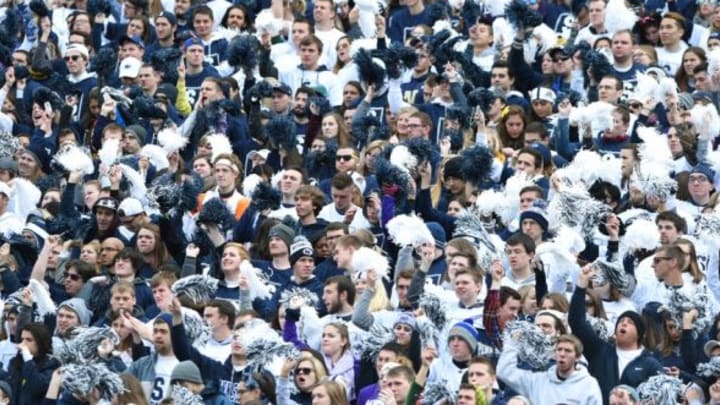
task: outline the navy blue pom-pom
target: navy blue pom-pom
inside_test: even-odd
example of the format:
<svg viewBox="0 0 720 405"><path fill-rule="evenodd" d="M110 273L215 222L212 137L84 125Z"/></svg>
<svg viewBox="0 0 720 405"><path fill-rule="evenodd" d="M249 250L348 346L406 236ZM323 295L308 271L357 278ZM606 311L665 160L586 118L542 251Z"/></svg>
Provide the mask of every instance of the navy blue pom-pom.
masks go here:
<svg viewBox="0 0 720 405"><path fill-rule="evenodd" d="M218 198L212 198L206 201L205 201L197 217L197 223L212 224L216 224L223 230L229 229L234 225L235 221L233 214L228 209L224 202Z"/></svg>
<svg viewBox="0 0 720 405"><path fill-rule="evenodd" d="M46 17L50 15L50 11L47 6L43 0L33 0L29 3L29 7L33 13L35 13L37 16L41 18Z"/></svg>
<svg viewBox="0 0 720 405"><path fill-rule="evenodd" d="M385 69L374 61L370 52L364 49L360 49L353 58L354 63L357 65L360 79L364 82L370 85L374 85L378 89L384 85L385 79Z"/></svg>
<svg viewBox="0 0 720 405"><path fill-rule="evenodd" d="M275 210L279 208L282 198L281 192L277 189L272 187L268 182L259 182L252 194L252 204L256 206L259 211L263 211L267 209Z"/></svg>
<svg viewBox="0 0 720 405"><path fill-rule="evenodd" d="M378 156L375 161L375 173L379 186L388 185L395 185L399 187L399 194L396 196L398 200L405 200L409 194L409 190L408 185L412 180L407 172L394 165L388 160L383 157Z"/></svg>
<svg viewBox="0 0 720 405"><path fill-rule="evenodd" d="M175 85L178 79L177 69L182 57L182 52L178 49L174 47L169 47L167 48L161 48L153 52L151 59L151 63L155 71L162 72L163 82Z"/></svg>
<svg viewBox="0 0 720 405"><path fill-rule="evenodd" d="M51 90L46 87L39 87L34 91L33 96L33 103L37 103L38 105L43 106L47 102L49 102L53 110L57 110L61 109L64 103L58 94Z"/></svg>
<svg viewBox="0 0 720 405"><path fill-rule="evenodd" d="M614 69L608 60L606 56L599 52L594 50L591 50L586 53L583 60L585 69L591 69L592 74L593 78L596 82L600 82L604 76L614 73Z"/></svg>
<svg viewBox="0 0 720 405"><path fill-rule="evenodd" d="M464 180L478 187L488 180L490 175L493 161L493 156L490 150L484 146L477 145L470 148L463 150L461 154L461 170L464 176Z"/></svg>
<svg viewBox="0 0 720 405"><path fill-rule="evenodd" d="M107 84L111 79L113 75L117 60L117 53L110 47L103 47L98 49L94 56L90 59L90 65L88 68L89 71L94 71L102 83Z"/></svg>
<svg viewBox="0 0 720 405"><path fill-rule="evenodd" d="M400 77L403 69L412 69L417 65L418 59L418 55L416 51L409 47L398 45L394 45L379 53L386 66L387 73L389 77L395 79Z"/></svg>
<svg viewBox="0 0 720 405"><path fill-rule="evenodd" d="M417 157L419 166L426 162L430 161L433 155L434 151L433 145L426 138L420 137L414 137L403 141L402 145L405 145L410 153Z"/></svg>
<svg viewBox="0 0 720 405"><path fill-rule="evenodd" d="M274 115L264 127L265 137L269 140L273 147L288 150L295 148L297 142L296 133L296 125L294 120L295 119L288 115Z"/></svg>
<svg viewBox="0 0 720 405"><path fill-rule="evenodd" d="M259 58L258 51L260 45L257 39L252 35L239 35L232 40L227 48L228 62L231 66L242 68L246 73L252 71L257 66L257 62Z"/></svg>
<svg viewBox="0 0 720 405"><path fill-rule="evenodd" d="M523 0L514 0L505 7L505 15L510 24L517 29L533 28L542 24L542 16L534 10L530 9L527 3Z"/></svg>

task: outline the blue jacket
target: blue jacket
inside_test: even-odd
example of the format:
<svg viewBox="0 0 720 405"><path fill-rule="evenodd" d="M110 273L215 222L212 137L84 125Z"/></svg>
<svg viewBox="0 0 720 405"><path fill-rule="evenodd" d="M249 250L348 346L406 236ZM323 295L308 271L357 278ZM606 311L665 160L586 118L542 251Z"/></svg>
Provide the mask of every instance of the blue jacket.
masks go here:
<svg viewBox="0 0 720 405"><path fill-rule="evenodd" d="M568 318L569 323L574 335L580 339L584 347L584 354L589 364L589 372L598 380L603 396L603 403L608 404L611 389L619 384L626 384L635 388L650 377L663 372L663 367L652 355L649 351L645 350L628 364L623 371L622 375L618 375L618 357L615 344L601 339L586 320L585 295L585 289L577 287L574 292L571 300Z"/></svg>
<svg viewBox="0 0 720 405"><path fill-rule="evenodd" d="M19 355L11 361L10 368L10 384L13 392L12 405L33 405L42 403L47 391L54 370L60 367L59 361L54 358L46 358L42 365L38 364L35 359L24 361L22 357ZM16 368L17 362L22 362L20 369Z"/></svg>
<svg viewBox="0 0 720 405"><path fill-rule="evenodd" d="M243 376L246 370L235 371L230 357L221 363L200 353L197 349L193 347L188 338L183 324L172 327L171 332L172 345L175 355L179 361L191 360L198 366L204 381L216 381L219 385L219 389L231 402L238 403L236 386Z"/></svg>

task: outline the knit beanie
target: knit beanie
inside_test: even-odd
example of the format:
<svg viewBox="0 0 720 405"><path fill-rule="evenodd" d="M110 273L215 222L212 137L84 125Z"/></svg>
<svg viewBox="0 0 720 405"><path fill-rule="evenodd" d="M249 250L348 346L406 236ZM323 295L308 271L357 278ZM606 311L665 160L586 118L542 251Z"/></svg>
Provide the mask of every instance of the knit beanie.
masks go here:
<svg viewBox="0 0 720 405"><path fill-rule="evenodd" d="M313 248L311 243L303 236L297 236L295 238L290 246L290 256L289 260L292 267L300 258L304 257L308 257L313 258L314 254Z"/></svg>
<svg viewBox="0 0 720 405"><path fill-rule="evenodd" d="M629 310L622 313L617 319L615 327L615 330L617 330L617 326L623 318L629 318L634 324L637 330L638 340L638 344L644 340L644 336L646 329L645 324L641 316L636 311Z"/></svg>
<svg viewBox="0 0 720 405"><path fill-rule="evenodd" d="M547 211L545 210L546 204L544 200L539 200L532 203L534 204L521 213L520 218L520 225L526 219L530 219L536 222L543 230L543 232L547 232L549 223Z"/></svg>
<svg viewBox="0 0 720 405"><path fill-rule="evenodd" d="M459 337L467 342L470 347L472 354L476 353L478 344L480 338L479 334L472 324L468 321L462 321L455 324L450 330L448 336L448 340L455 336Z"/></svg>
<svg viewBox="0 0 720 405"><path fill-rule="evenodd" d="M295 237L295 232L288 226L280 223L273 226L270 231L269 234L270 237L275 237L279 238L284 241L286 245L289 249L292 244Z"/></svg>

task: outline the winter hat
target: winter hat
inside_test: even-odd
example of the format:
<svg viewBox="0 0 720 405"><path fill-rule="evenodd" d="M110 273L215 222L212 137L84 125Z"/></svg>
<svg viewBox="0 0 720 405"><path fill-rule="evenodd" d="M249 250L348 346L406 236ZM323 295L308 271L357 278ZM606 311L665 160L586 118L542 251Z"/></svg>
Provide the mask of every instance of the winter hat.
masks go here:
<svg viewBox="0 0 720 405"><path fill-rule="evenodd" d="M436 222L427 222L426 225L430 231L432 235L435 242L435 246L440 249L444 249L447 241L446 233L442 226Z"/></svg>
<svg viewBox="0 0 720 405"><path fill-rule="evenodd" d="M8 157L3 157L5 158L0 158L0 170L7 170L12 172L13 173L17 173L17 165L15 161L12 158Z"/></svg>
<svg viewBox="0 0 720 405"><path fill-rule="evenodd" d="M160 321L164 322L168 324L168 326L172 327L172 314L168 313L164 312L166 313L161 313L154 319L153 323Z"/></svg>
<svg viewBox="0 0 720 405"><path fill-rule="evenodd" d="M117 200L111 197L100 197L96 202L93 207L93 213L95 213L98 208L104 208L112 211L117 214L118 208L118 204Z"/></svg>
<svg viewBox="0 0 720 405"><path fill-rule="evenodd" d="M556 103L555 102L556 96L555 92L551 89L546 87L538 87L531 90L529 94L530 96L530 101L533 102L537 100L541 100L546 101L552 104Z"/></svg>
<svg viewBox="0 0 720 405"><path fill-rule="evenodd" d="M712 358L713 356L711 355L713 350L715 350L715 348L720 347L720 341L716 340L709 340L704 346L704 352L708 358Z"/></svg>
<svg viewBox="0 0 720 405"><path fill-rule="evenodd" d="M137 138L140 145L144 145L147 134L147 131L140 125L134 124L126 127L125 131L131 133Z"/></svg>
<svg viewBox="0 0 720 405"><path fill-rule="evenodd" d="M416 329L416 324L415 320L413 316L407 313L401 313L394 323L394 327L395 326L399 324L403 324L408 325L414 330Z"/></svg>
<svg viewBox="0 0 720 405"><path fill-rule="evenodd" d="M705 175L710 182L714 182L715 173L711 167L703 163L701 163L692 168L691 172L690 170L690 174L698 173L701 174Z"/></svg>
<svg viewBox="0 0 720 405"><path fill-rule="evenodd" d="M187 360L178 363L172 371L171 376L171 382L180 381L186 381L199 384L203 384L203 382L199 368L191 361Z"/></svg>
<svg viewBox="0 0 720 405"><path fill-rule="evenodd" d="M543 232L547 232L548 228L548 215L545 209L546 204L545 204L544 200L537 200L533 202L533 205L521 213L520 220L520 225L526 219L530 219L538 223L543 230Z"/></svg>
<svg viewBox="0 0 720 405"><path fill-rule="evenodd" d="M694 105L694 100L691 94L686 92L682 92L678 94L678 106L682 108L687 111L688 110L692 109Z"/></svg>
<svg viewBox="0 0 720 405"><path fill-rule="evenodd" d="M273 226L270 231L269 234L270 237L275 237L279 238L284 241L284 242L288 248L293 244L293 240L297 234L288 226L280 223Z"/></svg>
<svg viewBox="0 0 720 405"><path fill-rule="evenodd" d="M448 340L455 336L459 337L466 341L470 347L471 351L475 353L477 349L479 339L480 339L479 333L477 331L474 327L470 320L466 320L457 323L451 328L448 334Z"/></svg>
<svg viewBox="0 0 720 405"><path fill-rule="evenodd" d="M79 320L81 325L85 326L89 325L91 317L91 313L87 307L84 300L80 298L72 298L62 302L57 309L66 308L72 310L77 316Z"/></svg>
<svg viewBox="0 0 720 405"><path fill-rule="evenodd" d="M300 258L304 257L308 257L313 258L314 254L313 248L311 243L303 236L297 236L293 241L290 247L290 263L292 267Z"/></svg>
<svg viewBox="0 0 720 405"><path fill-rule="evenodd" d="M450 159L445 163L443 171L443 178L446 179L449 177L452 177L458 179L464 179L464 176L462 172L462 158L458 157Z"/></svg>
<svg viewBox="0 0 720 405"><path fill-rule="evenodd" d="M630 310L624 312L618 317L616 323L615 328L617 331L617 326L623 318L629 318L634 324L637 330L638 342L642 342L644 340L644 336L646 328L645 324L643 320L637 312Z"/></svg>
<svg viewBox="0 0 720 405"><path fill-rule="evenodd" d="M638 393L636 389L628 385L624 384L621 384L617 386L612 389L621 389L627 392L627 393L630 397L635 403L639 403L640 402L640 398Z"/></svg>
<svg viewBox="0 0 720 405"><path fill-rule="evenodd" d="M552 154L549 148L545 145L539 142L534 142L529 146L539 152L543 160L542 165L544 167L548 167L552 162Z"/></svg>
<svg viewBox="0 0 720 405"><path fill-rule="evenodd" d="M40 216L35 214L30 214L27 218L25 226L23 230L27 230L31 232L35 237L37 241L38 248L43 248L44 243L48 236L47 227L46 221Z"/></svg>

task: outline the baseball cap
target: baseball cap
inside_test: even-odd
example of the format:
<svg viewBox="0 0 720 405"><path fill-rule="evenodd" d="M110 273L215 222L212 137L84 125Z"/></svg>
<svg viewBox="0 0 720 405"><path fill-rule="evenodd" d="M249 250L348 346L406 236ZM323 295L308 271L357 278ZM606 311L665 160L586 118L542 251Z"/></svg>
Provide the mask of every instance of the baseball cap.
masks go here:
<svg viewBox="0 0 720 405"><path fill-rule="evenodd" d="M273 91L276 91L292 96L292 89L287 84L283 83L278 83L274 86L273 87Z"/></svg>
<svg viewBox="0 0 720 405"><path fill-rule="evenodd" d="M530 101L532 102L536 100L542 100L547 101L554 105L556 96L554 91L549 88L545 87L538 87L531 90L529 94L530 96Z"/></svg>
<svg viewBox="0 0 720 405"><path fill-rule="evenodd" d="M123 200L120 204L118 210L118 215L121 217L132 216L140 214L144 212L142 204L139 200L129 197Z"/></svg>
<svg viewBox="0 0 720 405"><path fill-rule="evenodd" d="M260 156L262 159L266 160L270 152L268 149L262 149L258 151L257 150L251 151L249 154L249 158L251 158L251 159L256 156Z"/></svg>
<svg viewBox="0 0 720 405"><path fill-rule="evenodd" d="M119 78L135 78L138 76L140 67L142 66L142 62L138 59L133 57L127 57L121 61L119 69Z"/></svg>
<svg viewBox="0 0 720 405"><path fill-rule="evenodd" d="M162 11L156 18L155 16L155 20L162 17L166 18L171 25L177 25L178 21L177 22L177 17L171 12L166 11Z"/></svg>
<svg viewBox="0 0 720 405"><path fill-rule="evenodd" d="M145 49L145 45L141 38L137 35L126 35L121 38L120 43L121 44L123 44L127 42L132 42L136 44L142 48Z"/></svg>
<svg viewBox="0 0 720 405"><path fill-rule="evenodd" d="M118 201L111 197L102 197L98 199L93 207L93 213L99 208L104 208L116 212L118 211Z"/></svg>
<svg viewBox="0 0 720 405"><path fill-rule="evenodd" d="M5 158L0 158L0 170L8 170L13 172L17 172L17 165L15 161L12 158L8 157L3 157Z"/></svg>
<svg viewBox="0 0 720 405"><path fill-rule="evenodd" d="M708 358L709 358L713 357L711 355L712 351L719 347L720 347L720 341L716 340L709 340L704 346L704 352Z"/></svg>

